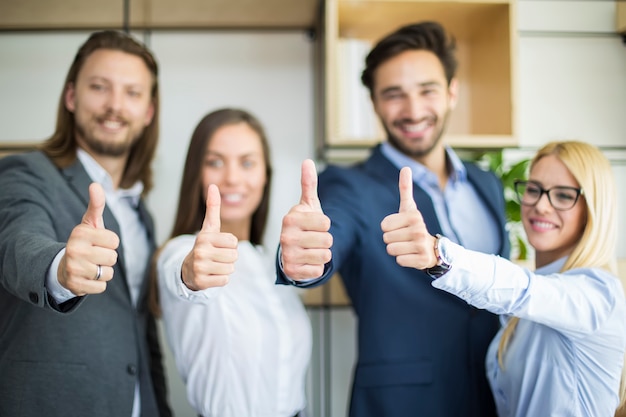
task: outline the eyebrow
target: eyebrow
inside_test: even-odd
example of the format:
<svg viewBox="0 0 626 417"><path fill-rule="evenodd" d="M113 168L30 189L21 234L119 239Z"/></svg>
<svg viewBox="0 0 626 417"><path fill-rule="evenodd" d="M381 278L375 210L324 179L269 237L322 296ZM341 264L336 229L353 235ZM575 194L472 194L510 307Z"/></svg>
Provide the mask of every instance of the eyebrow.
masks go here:
<svg viewBox="0 0 626 417"><path fill-rule="evenodd" d="M418 84L418 87L422 89L432 87L442 87L440 83L435 81L427 81ZM402 88L399 86L390 86L380 91L381 96L382 95L393 92L402 91Z"/></svg>
<svg viewBox="0 0 626 417"><path fill-rule="evenodd" d="M105 76L99 75L92 75L87 77L87 81L89 82L93 82L97 81L104 82L108 84L112 84L114 82L113 81ZM144 88L143 84L140 82L123 83L123 85L126 87L140 88Z"/></svg>
<svg viewBox="0 0 626 417"><path fill-rule="evenodd" d="M554 185L550 187L549 188L549 189L556 188L565 188L580 189L583 187L572 185L562 185L558 184L560 185ZM526 181L528 182L538 186L544 189L547 189L543 183L537 180L530 179Z"/></svg>
<svg viewBox="0 0 626 417"><path fill-rule="evenodd" d="M208 149L205 153L205 156L214 156L223 157L227 155L225 155L219 152L212 150ZM254 156L263 156L262 152L258 152L254 151L255 152L250 152L245 154L239 155L236 157L243 158Z"/></svg>

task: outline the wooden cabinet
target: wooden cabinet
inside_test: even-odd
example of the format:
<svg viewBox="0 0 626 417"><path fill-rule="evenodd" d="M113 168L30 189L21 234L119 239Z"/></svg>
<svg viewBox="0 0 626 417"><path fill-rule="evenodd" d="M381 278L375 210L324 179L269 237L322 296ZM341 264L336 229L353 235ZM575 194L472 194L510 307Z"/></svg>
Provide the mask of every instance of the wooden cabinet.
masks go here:
<svg viewBox="0 0 626 417"><path fill-rule="evenodd" d="M362 69L364 52L379 39L402 25L425 20L438 20L457 40L460 88L459 104L452 114L446 137L448 144L458 147L504 147L517 145L514 104L516 100L515 85L516 28L515 23L515 0L395 0L325 0L324 17L324 109L325 143L330 147L362 147L381 141L383 137L380 127L364 132L351 133L350 126L356 127L361 123L372 124L376 118L368 104L361 103L369 98L361 87L345 88L350 83L359 82L359 74ZM344 44L352 42L367 44L367 48L360 48L362 53L353 53ZM349 55L359 56L356 64L347 61ZM350 104L361 109L351 109Z"/></svg>
<svg viewBox="0 0 626 417"><path fill-rule="evenodd" d="M304 290L300 293L302 300L307 307L328 307L332 306L337 307L343 307L350 306L351 302L346 292L342 279L338 273L327 281L327 282L320 286Z"/></svg>
<svg viewBox="0 0 626 417"><path fill-rule="evenodd" d="M3 0L0 4L0 29L17 29L21 30L30 29L65 29L98 28L103 27L122 28L124 20L124 0L111 0L107 1L89 0L27 0L11 1Z"/></svg>
<svg viewBox="0 0 626 417"><path fill-rule="evenodd" d="M130 0L126 2L122 0L99 1L93 0L29 0L9 1L3 0L0 4L0 29L38 30L43 29L80 29L123 28L126 23L133 29L194 28L247 28L304 29L313 27L317 18L318 0Z"/></svg>
<svg viewBox="0 0 626 417"><path fill-rule="evenodd" d="M616 5L616 26L617 32L622 34L626 37L626 2L622 2L618 1Z"/></svg>

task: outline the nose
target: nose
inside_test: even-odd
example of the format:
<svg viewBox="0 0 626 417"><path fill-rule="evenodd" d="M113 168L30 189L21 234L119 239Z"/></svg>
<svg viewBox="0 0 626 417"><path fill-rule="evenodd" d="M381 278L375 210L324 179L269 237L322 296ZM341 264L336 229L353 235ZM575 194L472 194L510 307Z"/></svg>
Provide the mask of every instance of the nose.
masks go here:
<svg viewBox="0 0 626 417"><path fill-rule="evenodd" d="M419 95L415 94L412 94L407 97L405 108L405 117L406 117L412 120L419 120L423 116L423 112L424 106L423 101Z"/></svg>
<svg viewBox="0 0 626 417"><path fill-rule="evenodd" d="M535 205L536 210L542 212L544 212L552 209L552 205L549 199L549 196L547 192L543 192L539 199Z"/></svg>
<svg viewBox="0 0 626 417"><path fill-rule="evenodd" d="M225 177L226 183L231 184L235 184L239 182L241 178L241 169L238 163L229 163L226 167Z"/></svg>
<svg viewBox="0 0 626 417"><path fill-rule="evenodd" d="M120 110L123 106L124 95L122 90L115 88L111 88L109 92L107 103L109 110L116 112Z"/></svg>

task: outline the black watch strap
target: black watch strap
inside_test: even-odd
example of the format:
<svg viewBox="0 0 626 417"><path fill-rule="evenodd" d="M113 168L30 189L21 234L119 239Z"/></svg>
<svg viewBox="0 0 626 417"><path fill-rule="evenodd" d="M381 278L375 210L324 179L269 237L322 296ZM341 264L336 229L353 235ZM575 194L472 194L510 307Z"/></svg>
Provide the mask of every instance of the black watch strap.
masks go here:
<svg viewBox="0 0 626 417"><path fill-rule="evenodd" d="M436 237L434 250L437 258L437 264L433 267L425 269L425 271L431 278L436 279L447 273L451 269L451 265L449 261L445 257L442 253L440 249L441 239L444 238L441 234L437 234Z"/></svg>

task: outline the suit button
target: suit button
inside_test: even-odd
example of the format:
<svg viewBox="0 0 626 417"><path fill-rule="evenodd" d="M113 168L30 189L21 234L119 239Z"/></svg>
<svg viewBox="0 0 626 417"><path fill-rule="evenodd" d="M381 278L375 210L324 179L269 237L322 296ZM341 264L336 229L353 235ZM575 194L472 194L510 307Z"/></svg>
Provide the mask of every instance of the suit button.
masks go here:
<svg viewBox="0 0 626 417"><path fill-rule="evenodd" d="M130 364L128 365L127 366L127 373L130 375L135 376L137 372L137 369L135 365L131 364Z"/></svg>
<svg viewBox="0 0 626 417"><path fill-rule="evenodd" d="M39 300L38 294L34 292L30 292L32 293L29 293L29 297L31 302L35 304L37 304Z"/></svg>

